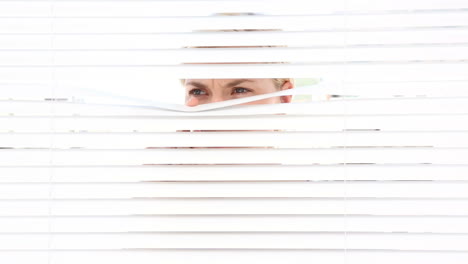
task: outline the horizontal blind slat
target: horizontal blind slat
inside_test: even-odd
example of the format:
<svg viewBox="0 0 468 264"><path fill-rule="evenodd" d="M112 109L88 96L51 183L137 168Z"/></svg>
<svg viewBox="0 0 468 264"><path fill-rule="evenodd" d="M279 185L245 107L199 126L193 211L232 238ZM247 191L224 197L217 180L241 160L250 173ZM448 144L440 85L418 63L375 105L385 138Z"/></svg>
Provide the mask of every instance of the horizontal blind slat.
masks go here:
<svg viewBox="0 0 468 264"><path fill-rule="evenodd" d="M105 199L173 197L353 197L424 198L468 198L467 188L468 182L437 182L338 182L330 183L318 182L296 183L195 183L114 183L98 184L84 183L80 184L66 183L42 183L16 184L8 183L0 185L0 199L47 199L51 198L64 199Z"/></svg>
<svg viewBox="0 0 468 264"><path fill-rule="evenodd" d="M280 129L298 131L336 131L359 130L382 131L436 131L459 130L464 131L468 130L468 125L465 121L468 115L392 115L370 116L328 116L306 117L296 116L286 117L282 116L230 118L232 119L215 118L205 119L195 117L174 119L140 118L108 118L76 117L58 117L54 118L42 117L0 117L1 125L0 132L37 132L54 131L59 133L68 132L169 132L180 130L222 131L227 130L276 130ZM346 124L343 123L343 118L346 118ZM151 122L156 120L161 122Z"/></svg>
<svg viewBox="0 0 468 264"><path fill-rule="evenodd" d="M160 233L156 234L104 234L100 235L82 234L62 234L44 235L20 234L16 235L0 234L1 241L9 241L0 245L0 249L113 249L164 248L168 249L173 248L180 249L189 248L208 249L221 248L260 249L264 248L271 249L281 248L286 249L340 249L343 245L343 232L328 234L324 233L274 234L221 234L205 233L201 234L193 233L169 234ZM372 249L377 250L381 249L408 250L453 250L468 251L467 243L468 235L436 234L410 234L350 233L346 234L348 249ZM48 243L52 237L52 243Z"/></svg>
<svg viewBox="0 0 468 264"><path fill-rule="evenodd" d="M458 233L468 234L468 228L466 224L468 217L439 217L429 216L421 217L383 216L379 217L371 216L352 216L346 215L346 226L343 225L344 216L236 216L227 217L221 216L189 217L185 216L177 217L95 217L63 217L50 219L45 217L18 217L0 218L0 233L43 233L47 232L58 233L81 233L150 232L263 232L339 232L343 231L358 232L398 232L419 233L423 232L434 233ZM420 225L423 220L425 225Z"/></svg>
<svg viewBox="0 0 468 264"><path fill-rule="evenodd" d="M180 15L178 16L209 15L214 13L239 12L243 13L247 12L260 13L299 14L310 13L312 9L314 13L330 13L338 10L382 12L393 10L428 10L466 8L467 6L466 2L457 0L444 1L440 0L436 1L431 1L429 6L426 1L412 1L409 3L405 1L379 1L379 4L369 4L369 1L357 0L349 1L346 6L339 0L328 1L325 3L320 2L314 3L307 3L308 9L299 8L305 3L301 0L297 0L288 2L280 1L268 1L268 5L263 1L223 1L219 4L214 5L212 1L166 1L117 1L113 2L105 1L88 2L76 1L50 2L52 1L38 1L32 5L30 1L3 1L0 15L7 16L49 16L52 12L48 7L53 4L54 8L54 14L66 16L75 16L79 15L90 16L152 16L156 15L161 16ZM25 11L23 7L26 4L32 6ZM184 9L180 9L180 5L185 5Z"/></svg>
<svg viewBox="0 0 468 264"><path fill-rule="evenodd" d="M464 46L428 47L378 47L374 48L370 47L348 48L339 47L333 48L306 48L302 49L284 48L260 49L256 48L246 49L216 49L182 50L171 49L156 51L66 51L53 52L49 51L0 51L0 66L28 66L53 65L78 66L117 66L146 65L150 66L156 64L175 65L183 63L213 63L272 62L280 62L285 61L289 62L306 63L341 62L345 57L347 62L358 62L365 61L369 63L382 61L389 62L415 61L454 60L459 61L468 59L468 44Z"/></svg>
<svg viewBox="0 0 468 264"><path fill-rule="evenodd" d="M51 145L50 141L53 137L53 147L60 149L74 148L93 149L135 149L177 147L264 147L287 148L325 148L346 146L351 147L368 147L372 146L379 147L391 146L396 147L413 146L428 147L468 147L468 142L464 139L468 138L468 131L412 132L358 131L351 131L346 133L340 132L204 132L190 133L190 137L183 133L71 133L0 133L0 147L7 148L49 148Z"/></svg>
<svg viewBox="0 0 468 264"><path fill-rule="evenodd" d="M81 67L73 66L36 66L0 67L0 78L6 81L22 81L26 78L32 81L50 81L52 72L54 72L54 81L77 81L85 79L89 82L96 80L116 80L116 75L118 80L144 79L153 80L159 76L175 78L197 78L201 79L226 78L310 78L311 72L316 76L320 76L327 79L338 79L351 82L364 81L418 81L465 80L468 73L468 63L464 61L450 61L444 62L409 62L395 63L391 62L367 63L348 63L342 62L338 63L310 64L234 64L212 65L166 65L144 66L85 66Z"/></svg>
<svg viewBox="0 0 468 264"><path fill-rule="evenodd" d="M364 97L380 96L381 97L390 97L396 95L416 95L439 96L445 96L449 95L458 96L464 96L468 90L466 87L468 86L468 82L460 81L452 81L430 82L418 81L420 82L378 82L348 83L345 85L337 85L330 87L329 94L341 94L345 93L350 94L359 94Z"/></svg>
<svg viewBox="0 0 468 264"><path fill-rule="evenodd" d="M0 182L4 183L11 182L74 182L126 182L159 181L271 181L328 181L343 180L356 181L363 180L416 181L439 180L449 181L454 180L463 181L468 180L468 165L440 165L430 164L422 165L365 165L347 164L345 165L217 165L199 165L121 166L65 166L45 166L17 167L7 166L0 167ZM198 169L204 173L196 174L192 173Z"/></svg>
<svg viewBox="0 0 468 264"><path fill-rule="evenodd" d="M311 217L324 215L343 216L344 208L349 216L357 215L378 216L468 216L468 199L464 198L453 199L443 198L358 198L348 197L344 201L343 197L337 198L232 198L225 197L221 198L163 198L141 199L93 199L29 200L0 200L0 216L20 216L27 217L39 216L43 217L56 216L82 217L89 216L105 216L109 217L120 216L140 216L144 217L157 216L170 219L179 217L193 219L200 217L251 217L285 217L289 215L293 217Z"/></svg>
<svg viewBox="0 0 468 264"><path fill-rule="evenodd" d="M467 164L468 148L399 147L381 147L355 148L349 147L345 149L341 147L328 149L204 149L158 149L136 150L80 150L72 149L68 150L48 149L40 150L6 149L0 149L1 158L0 165L7 166L28 166L61 165L87 166L92 165L140 165L163 164L311 164L340 164L344 163L371 164L454 164Z"/></svg>
<svg viewBox="0 0 468 264"><path fill-rule="evenodd" d="M78 18L74 17L39 17L33 18L29 17L15 18L1 17L0 33L30 34L47 33L124 33L185 32L200 30L259 29L307 30L347 28L351 29L376 28L434 27L449 26L468 26L468 20L466 10L451 10L436 11L424 13L391 13L375 15L371 14L360 15L356 14L349 15L345 14L325 15L299 15L293 16L281 15L271 16L267 15L255 16L226 16L180 17L117 17L82 17ZM346 25L342 22L346 16ZM93 27L88 26L93 23Z"/></svg>
<svg viewBox="0 0 468 264"><path fill-rule="evenodd" d="M72 116L76 119L81 118L137 118L158 118L164 120L172 116L182 121L205 119L217 119L236 120L236 118L268 118L280 118L284 119L307 116L311 118L317 116L344 115L367 115L371 116L388 115L444 114L468 114L468 97L456 97L448 95L441 97L428 97L424 96L400 97L396 95L389 98L360 98L356 95L345 94L339 99L333 99L326 101L312 101L308 103L297 103L266 105L233 106L228 108L220 108L209 111L187 112L169 111L155 101L148 101L146 106L139 106L129 100L126 105L79 102L79 99L73 99L73 92L67 96L58 94L32 100L0 100L0 118L27 118L34 117L63 119ZM299 91L296 95L312 95L316 92L322 94L330 88L321 86L311 86ZM271 114L289 114L293 117L276 117ZM189 106L186 110L193 110ZM182 94L183 88L180 88Z"/></svg>
<svg viewBox="0 0 468 264"><path fill-rule="evenodd" d="M226 250L214 249L212 250L119 250L115 251L105 250L71 251L72 250L32 251L2 251L1 259L7 262L18 261L23 261L27 263L33 262L39 264L48 264L51 258L56 264L72 264L91 263L96 260L111 262L117 264L131 264L137 262L141 264L150 264L161 261L168 263L181 264L186 264L188 259L195 264L218 263L235 264L240 262L245 263L252 264L256 261L263 261L274 264L279 264L291 261L291 256L294 255L294 261L298 264L307 264L320 258L321 264L342 264L344 256L343 250L231 250ZM385 264L395 263L404 259L414 263L419 262L434 264L442 263L445 261L455 264L465 264L468 259L468 253L451 251L412 251L356 250L350 249L346 251L346 259L349 264L370 264L375 263L375 259L381 259L380 263Z"/></svg>
<svg viewBox="0 0 468 264"><path fill-rule="evenodd" d="M102 49L106 50L127 49L162 49L201 46L271 46L306 47L337 46L344 47L344 45L382 45L425 44L466 44L468 40L466 27L425 28L414 28L402 30L379 29L356 31L343 30L325 31L301 31L295 32L291 31L269 32L212 32L182 33L123 34L0 34L0 50L51 49L52 47L56 50L79 49ZM343 33L347 36L345 44L343 41ZM113 47L108 47L111 42Z"/></svg>

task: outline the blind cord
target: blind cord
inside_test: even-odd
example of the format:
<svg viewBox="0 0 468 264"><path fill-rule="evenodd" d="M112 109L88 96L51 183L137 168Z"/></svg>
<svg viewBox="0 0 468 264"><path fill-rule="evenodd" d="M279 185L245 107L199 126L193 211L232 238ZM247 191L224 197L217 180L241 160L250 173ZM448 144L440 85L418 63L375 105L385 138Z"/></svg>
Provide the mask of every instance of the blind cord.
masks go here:
<svg viewBox="0 0 468 264"><path fill-rule="evenodd" d="M55 129L55 118L56 114L55 111L56 79L56 74L55 41L55 16L56 18L55 9L55 0L53 0L50 4L51 19L50 28L51 33L50 38L50 46L51 50L50 57L51 68L50 77L51 98L50 102L50 109L51 113L50 126L51 135L49 149L49 176L48 205L48 242L47 249L48 247L47 255L48 263L50 264L52 259L53 226L52 207L53 203L54 191L54 173L55 173L53 165L54 163L54 151Z"/></svg>
<svg viewBox="0 0 468 264"><path fill-rule="evenodd" d="M347 208L348 196L347 190L348 186L347 177L347 143L348 145L347 136L348 131L347 128L347 104L346 100L342 100L343 104L343 127L344 131L343 135L344 139L343 141L344 143L343 154L344 158L343 171L344 186L343 199L343 214L344 246L344 252L343 261L345 264L348 263L348 227L348 219ZM344 13L345 12L343 19L343 27L344 31L343 38L344 54L345 58L343 60L343 71L342 80L343 94L347 95L346 83L345 79L347 76L348 49L348 31L347 27L348 23L348 0L343 0Z"/></svg>

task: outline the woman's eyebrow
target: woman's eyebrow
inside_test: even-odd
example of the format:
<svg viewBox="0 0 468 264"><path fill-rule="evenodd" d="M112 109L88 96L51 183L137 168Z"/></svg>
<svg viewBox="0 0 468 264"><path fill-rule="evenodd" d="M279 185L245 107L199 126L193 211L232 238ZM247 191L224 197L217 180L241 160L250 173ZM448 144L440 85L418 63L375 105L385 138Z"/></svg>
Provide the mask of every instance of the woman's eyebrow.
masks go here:
<svg viewBox="0 0 468 264"><path fill-rule="evenodd" d="M246 82L255 82L254 80L248 79L237 79L235 80L230 82L223 86L226 87L230 87L238 85L241 83Z"/></svg>
<svg viewBox="0 0 468 264"><path fill-rule="evenodd" d="M186 87L187 85L191 85L201 89L207 89L207 86L204 84L200 82L194 81L190 81L186 83Z"/></svg>

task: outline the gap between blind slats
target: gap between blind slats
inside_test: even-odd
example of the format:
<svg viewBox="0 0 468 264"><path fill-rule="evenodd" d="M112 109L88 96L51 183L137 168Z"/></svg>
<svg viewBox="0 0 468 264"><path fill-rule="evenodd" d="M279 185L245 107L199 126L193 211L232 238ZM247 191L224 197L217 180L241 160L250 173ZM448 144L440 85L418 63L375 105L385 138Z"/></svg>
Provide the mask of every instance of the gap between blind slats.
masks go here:
<svg viewBox="0 0 468 264"><path fill-rule="evenodd" d="M219 165L215 166L209 165L133 166L117 166L113 167L95 166L72 166L62 167L58 166L0 167L0 183L12 182L16 183L41 182L129 182L146 182L151 181L155 182L206 181L291 181L340 181L345 179L351 181L433 181L437 180L450 181L468 181L468 165L438 165L434 164L420 165L365 165L347 164L345 165L269 165ZM203 170L203 174L193 174L196 169ZM53 179L49 178L52 171Z"/></svg>

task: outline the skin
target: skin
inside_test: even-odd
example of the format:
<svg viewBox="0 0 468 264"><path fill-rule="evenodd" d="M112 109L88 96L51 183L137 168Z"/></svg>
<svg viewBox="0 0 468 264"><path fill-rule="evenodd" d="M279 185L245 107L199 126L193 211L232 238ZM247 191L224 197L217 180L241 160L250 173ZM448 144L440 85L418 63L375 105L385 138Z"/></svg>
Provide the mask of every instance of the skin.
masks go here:
<svg viewBox="0 0 468 264"><path fill-rule="evenodd" d="M195 106L203 104L211 103L257 95L265 94L293 88L293 84L287 80L281 87L277 87L272 79L185 79L185 104L188 106ZM278 97L270 98L247 103L243 105L262 104L266 104L287 103L291 102L292 96L282 96Z"/></svg>

